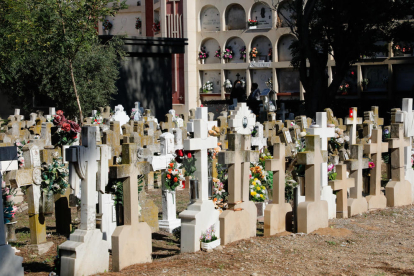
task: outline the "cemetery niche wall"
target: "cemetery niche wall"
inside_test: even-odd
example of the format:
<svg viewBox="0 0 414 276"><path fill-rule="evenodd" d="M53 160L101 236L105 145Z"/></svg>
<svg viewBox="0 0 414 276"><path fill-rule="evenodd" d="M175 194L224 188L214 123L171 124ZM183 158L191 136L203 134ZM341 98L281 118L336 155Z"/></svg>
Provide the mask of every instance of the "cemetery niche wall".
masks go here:
<svg viewBox="0 0 414 276"><path fill-rule="evenodd" d="M128 55L125 61L121 63L120 74L120 78L116 84L119 90L117 95L114 96L111 107L121 104L126 110L130 110L134 107L134 103L138 101L147 108L152 110L154 116L161 121L164 119L164 115L172 108L173 82L172 70L173 54L185 53L185 47L187 39L171 38L144 38L130 37L124 39L125 43L124 48ZM106 36L103 40L110 38L112 36Z"/></svg>

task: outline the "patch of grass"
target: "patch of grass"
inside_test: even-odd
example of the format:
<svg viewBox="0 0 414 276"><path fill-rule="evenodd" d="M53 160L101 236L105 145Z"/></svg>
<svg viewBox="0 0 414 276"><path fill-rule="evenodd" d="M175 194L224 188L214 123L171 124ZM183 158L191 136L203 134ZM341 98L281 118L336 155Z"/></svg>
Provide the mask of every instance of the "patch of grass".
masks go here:
<svg viewBox="0 0 414 276"><path fill-rule="evenodd" d="M218 268L220 269L218 270L224 270L225 266L225 264L219 264Z"/></svg>
<svg viewBox="0 0 414 276"><path fill-rule="evenodd" d="M329 244L327 245L335 245L338 244L334 241L325 241Z"/></svg>

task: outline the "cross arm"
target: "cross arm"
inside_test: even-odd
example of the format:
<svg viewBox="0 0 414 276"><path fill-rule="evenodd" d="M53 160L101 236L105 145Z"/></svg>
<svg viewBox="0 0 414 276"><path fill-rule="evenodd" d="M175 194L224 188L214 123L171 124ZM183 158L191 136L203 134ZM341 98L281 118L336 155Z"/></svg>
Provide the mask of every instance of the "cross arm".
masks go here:
<svg viewBox="0 0 414 276"><path fill-rule="evenodd" d="M218 153L218 163L223 164L229 165L230 164L234 164L236 161L236 153L233 151L226 151L224 152L222 151Z"/></svg>
<svg viewBox="0 0 414 276"><path fill-rule="evenodd" d="M316 159L320 159L315 156L318 153L311 151L306 151L304 152L298 153L297 158L297 160L298 164L305 165L314 165L316 160ZM321 150L322 161L320 162L324 163L327 162L328 158L328 152L323 150Z"/></svg>
<svg viewBox="0 0 414 276"><path fill-rule="evenodd" d="M22 170L17 170L11 171L6 174L5 180L10 182L11 187L16 188L33 184L33 169L26 169Z"/></svg>

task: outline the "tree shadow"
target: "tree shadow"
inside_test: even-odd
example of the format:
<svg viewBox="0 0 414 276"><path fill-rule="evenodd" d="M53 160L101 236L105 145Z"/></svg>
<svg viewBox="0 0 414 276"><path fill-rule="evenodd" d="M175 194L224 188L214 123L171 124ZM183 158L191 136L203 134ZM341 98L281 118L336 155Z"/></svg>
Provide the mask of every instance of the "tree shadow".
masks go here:
<svg viewBox="0 0 414 276"><path fill-rule="evenodd" d="M45 263L39 262L32 262L30 263L24 263L23 266L25 273L29 273L44 272L49 272L53 270L53 267Z"/></svg>

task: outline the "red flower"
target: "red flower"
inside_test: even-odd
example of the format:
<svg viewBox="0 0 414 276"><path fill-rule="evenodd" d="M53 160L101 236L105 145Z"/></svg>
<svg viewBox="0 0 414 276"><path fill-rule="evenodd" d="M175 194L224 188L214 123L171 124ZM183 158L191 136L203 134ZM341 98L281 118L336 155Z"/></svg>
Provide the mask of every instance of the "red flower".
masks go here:
<svg viewBox="0 0 414 276"><path fill-rule="evenodd" d="M74 132L79 133L81 132L81 128L80 127L76 122L69 120L68 121L68 122L70 125L71 130Z"/></svg>
<svg viewBox="0 0 414 276"><path fill-rule="evenodd" d="M174 163L170 163L169 165L172 169L174 167Z"/></svg>
<svg viewBox="0 0 414 276"><path fill-rule="evenodd" d="M176 176L174 179L174 182L177 182L178 180L178 178Z"/></svg>
<svg viewBox="0 0 414 276"><path fill-rule="evenodd" d="M184 156L183 151L184 150L179 150L178 149L177 154L179 157L183 157Z"/></svg>
<svg viewBox="0 0 414 276"><path fill-rule="evenodd" d="M56 113L56 115L63 116L64 112L62 110L58 110Z"/></svg>
<svg viewBox="0 0 414 276"><path fill-rule="evenodd" d="M170 179L171 179L171 175L169 174L167 174L167 178Z"/></svg>
<svg viewBox="0 0 414 276"><path fill-rule="evenodd" d="M62 115L55 115L54 117L53 124L59 127L61 127L62 124L66 122L66 118Z"/></svg>
<svg viewBox="0 0 414 276"><path fill-rule="evenodd" d="M71 133L71 139L77 139L77 134L78 133L75 132Z"/></svg>
<svg viewBox="0 0 414 276"><path fill-rule="evenodd" d="M356 73L353 71L351 71L351 75L354 75Z"/></svg>
<svg viewBox="0 0 414 276"><path fill-rule="evenodd" d="M191 152L188 152L187 154L187 158L192 158L192 156Z"/></svg>
<svg viewBox="0 0 414 276"><path fill-rule="evenodd" d="M69 132L70 130L70 124L66 123L63 123L62 126L62 130L66 132Z"/></svg>
<svg viewBox="0 0 414 276"><path fill-rule="evenodd" d="M168 172L171 173L172 173L172 169L168 169Z"/></svg>

